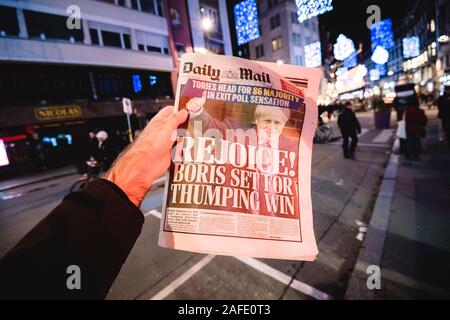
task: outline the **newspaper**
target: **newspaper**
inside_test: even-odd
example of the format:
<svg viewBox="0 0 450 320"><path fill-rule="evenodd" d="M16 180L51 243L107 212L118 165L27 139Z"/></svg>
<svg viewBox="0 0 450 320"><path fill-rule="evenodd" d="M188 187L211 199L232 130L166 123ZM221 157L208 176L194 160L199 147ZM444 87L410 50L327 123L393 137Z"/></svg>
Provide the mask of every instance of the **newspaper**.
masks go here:
<svg viewBox="0 0 450 320"><path fill-rule="evenodd" d="M311 158L313 134L317 124L317 98L321 73L319 69L247 60L235 57L199 54L183 54L181 61L175 104L177 110L188 109L189 119L178 131L168 178L166 185L158 245L169 248L214 254L313 261L318 253L314 235L311 198Z"/></svg>

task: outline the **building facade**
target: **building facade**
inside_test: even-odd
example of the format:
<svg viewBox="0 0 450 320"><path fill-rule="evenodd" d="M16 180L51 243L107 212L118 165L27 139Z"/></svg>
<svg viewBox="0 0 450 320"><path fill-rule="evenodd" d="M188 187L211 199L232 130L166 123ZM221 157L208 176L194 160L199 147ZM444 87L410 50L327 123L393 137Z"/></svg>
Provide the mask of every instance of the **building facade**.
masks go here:
<svg viewBox="0 0 450 320"><path fill-rule="evenodd" d="M9 164L0 166L0 175L4 176L21 172L69 164L83 160L89 131L106 130L118 145L126 143L127 121L122 109L121 97L131 98L135 109L132 119L134 129L140 129L163 106L173 102L173 93L171 77L175 70L173 40L169 29L167 4L160 0L78 0L76 7L71 0L34 0L24 1L0 0L0 106L2 113L0 124L0 137L6 149Z"/></svg>
<svg viewBox="0 0 450 320"><path fill-rule="evenodd" d="M173 40L175 47L175 51L177 60L180 59L181 55L188 52L193 52L193 48L192 35L190 25L190 18L189 12L188 5L186 0L168 0L166 1L168 8L170 17L170 28L172 32L173 36Z"/></svg>
<svg viewBox="0 0 450 320"><path fill-rule="evenodd" d="M436 0L436 24L437 40L437 52L438 54L436 62L436 71L438 79L439 87L439 91L443 92L444 86L450 85L450 4L448 0Z"/></svg>
<svg viewBox="0 0 450 320"><path fill-rule="evenodd" d="M174 66L174 70L171 75L172 85L173 90L175 93L178 78L179 64L182 54L186 53L193 52L193 47L191 30L190 25L189 14L186 0L166 0L164 3L164 8L165 12L168 12L167 20L169 37L169 46Z"/></svg>
<svg viewBox="0 0 450 320"><path fill-rule="evenodd" d="M438 90L436 69L437 47L436 12L435 1L431 1L419 0L414 3L409 11L405 16L401 24L396 33L398 38L403 38L418 37L419 41L419 55L412 57L407 57L403 56L403 62L402 64L404 76L402 80L415 83L419 93L436 95ZM402 52L405 52L405 47L402 40Z"/></svg>
<svg viewBox="0 0 450 320"><path fill-rule="evenodd" d="M297 8L294 0L259 0L258 4L260 24L260 38L254 40L249 43L249 49L250 59L255 60L292 64L305 66L306 64L304 47L320 40L318 21L317 17L306 20L301 23L298 21Z"/></svg>
<svg viewBox="0 0 450 320"><path fill-rule="evenodd" d="M376 93L382 92L385 95L394 96L394 88L396 84L414 83L416 86L416 91L423 96L431 96L435 98L439 93L439 82L438 70L441 69L438 57L438 41L436 3L435 1L418 0L412 2L401 19L399 24L393 26L394 38L394 45L389 51L389 59L387 63L380 67L383 71L378 78L372 79L370 75L370 71L377 68L376 64L370 59L372 52L366 52L364 63L369 71L367 77L369 88L376 87ZM418 46L413 46L416 52L412 52L409 57L411 48L405 47L404 39L411 39L413 38L417 39Z"/></svg>
<svg viewBox="0 0 450 320"><path fill-rule="evenodd" d="M192 41L195 52L206 53L214 53L219 54L232 55L232 49L230 35L230 30L228 20L228 14L226 0L187 0L187 4L189 9L189 16Z"/></svg>
<svg viewBox="0 0 450 320"><path fill-rule="evenodd" d="M228 15L228 19L230 30L230 34L232 50L232 55L235 56L248 59L250 58L249 49L249 43L247 42L244 44L238 45L238 38L236 30L236 18L234 12L235 6L242 2L242 0L226 0L227 5Z"/></svg>

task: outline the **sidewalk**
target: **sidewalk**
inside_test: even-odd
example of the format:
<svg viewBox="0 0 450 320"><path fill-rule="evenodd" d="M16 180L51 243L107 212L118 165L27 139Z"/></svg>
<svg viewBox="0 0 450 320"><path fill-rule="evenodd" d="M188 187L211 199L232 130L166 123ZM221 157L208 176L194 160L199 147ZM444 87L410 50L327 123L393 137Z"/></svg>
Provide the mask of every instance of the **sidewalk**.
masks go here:
<svg viewBox="0 0 450 320"><path fill-rule="evenodd" d="M391 154L391 160L387 167L370 225L346 294L346 299L415 299L450 298L450 168L450 155L446 141L438 141L438 121L434 113L428 113L429 123L427 129L427 138L423 140L423 152L421 161L406 161L403 156ZM381 270L381 290L368 290L366 283L370 274L366 272L369 265L379 265Z"/></svg>
<svg viewBox="0 0 450 320"><path fill-rule="evenodd" d="M25 175L21 177L9 179L4 181L0 181L0 192L35 183L71 175L75 175L79 174L74 166L68 166L60 168L48 170L33 174Z"/></svg>
<svg viewBox="0 0 450 320"><path fill-rule="evenodd" d="M378 299L411 299L450 298L450 154L448 150L446 141L438 141L438 121L431 118L428 127L428 136L424 144L424 151L421 162L405 161L402 157L398 169L394 197L392 203L390 221L381 264L382 288L374 297Z"/></svg>

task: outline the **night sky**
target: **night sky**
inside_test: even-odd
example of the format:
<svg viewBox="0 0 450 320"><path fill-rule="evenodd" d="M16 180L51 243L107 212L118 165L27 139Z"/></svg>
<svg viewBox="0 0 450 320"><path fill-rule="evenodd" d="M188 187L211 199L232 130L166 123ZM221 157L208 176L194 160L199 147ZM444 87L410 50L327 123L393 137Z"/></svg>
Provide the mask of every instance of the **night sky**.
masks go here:
<svg viewBox="0 0 450 320"><path fill-rule="evenodd" d="M319 22L321 27L330 33L330 40L334 43L338 35L342 33L353 40L356 48L361 41L363 44L363 51L370 47L370 31L366 26L366 22L370 14L366 13L367 7L373 4L379 6L381 10L381 19L392 18L394 31L405 11L405 8L410 6L413 1L409 0L332 0L333 10L324 14L319 17Z"/></svg>

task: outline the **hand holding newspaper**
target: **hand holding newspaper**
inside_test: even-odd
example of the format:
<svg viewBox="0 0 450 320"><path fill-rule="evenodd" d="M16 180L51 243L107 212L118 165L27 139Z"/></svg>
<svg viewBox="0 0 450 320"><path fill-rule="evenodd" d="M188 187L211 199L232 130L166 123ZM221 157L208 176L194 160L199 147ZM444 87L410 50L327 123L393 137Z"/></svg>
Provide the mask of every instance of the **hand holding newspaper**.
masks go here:
<svg viewBox="0 0 450 320"><path fill-rule="evenodd" d="M318 252L313 227L311 196L311 163L312 141L317 122L317 107L316 103L321 73L319 69L252 61L234 57L197 54L184 54L182 58L176 96L175 109L186 109L189 113L189 118L184 127L178 130L177 142L173 150L169 176L166 185L159 239L159 245L163 247L214 254L314 261Z"/></svg>

